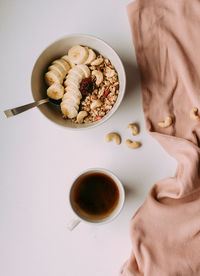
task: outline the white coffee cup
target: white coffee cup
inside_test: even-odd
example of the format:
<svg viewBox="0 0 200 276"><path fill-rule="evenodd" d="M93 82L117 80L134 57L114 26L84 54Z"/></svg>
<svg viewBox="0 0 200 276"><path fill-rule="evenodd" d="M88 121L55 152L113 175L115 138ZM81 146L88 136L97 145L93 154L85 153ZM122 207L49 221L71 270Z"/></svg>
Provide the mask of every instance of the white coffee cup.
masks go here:
<svg viewBox="0 0 200 276"><path fill-rule="evenodd" d="M69 202L73 212L74 216L74 218L73 218L69 221L67 226L69 230L73 230L81 221L84 222L91 224L99 225L110 222L111 221L119 214L124 204L125 198L125 194L123 186L121 182L116 175L115 175L110 171L105 169L99 168L92 168L84 171L79 174L74 180L70 189L69 194ZM95 218L85 215L78 209L77 208L74 199L74 191L81 179L90 175L95 174L95 173L99 173L107 176L112 179L112 180L115 184L118 190L118 200L115 207L114 208L108 215L103 218Z"/></svg>

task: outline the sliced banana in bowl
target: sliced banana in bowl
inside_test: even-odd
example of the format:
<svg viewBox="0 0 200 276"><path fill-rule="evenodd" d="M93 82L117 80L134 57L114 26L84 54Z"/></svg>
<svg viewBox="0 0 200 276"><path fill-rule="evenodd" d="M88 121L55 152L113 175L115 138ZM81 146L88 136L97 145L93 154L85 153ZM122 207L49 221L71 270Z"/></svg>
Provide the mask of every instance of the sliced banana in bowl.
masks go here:
<svg viewBox="0 0 200 276"><path fill-rule="evenodd" d="M66 70L64 70L62 66L58 64L52 64L52 65L48 67L48 71L57 71L60 76L60 78L64 79L64 78L66 74Z"/></svg>
<svg viewBox="0 0 200 276"><path fill-rule="evenodd" d="M70 86L65 87L64 91L65 89L65 93L66 92L69 94L70 93L76 96L80 99L82 98L82 95L80 91L77 87L75 87L68 85Z"/></svg>
<svg viewBox="0 0 200 276"><path fill-rule="evenodd" d="M84 71L80 68L78 67L80 66L73 66L72 70L73 72L78 74L79 76L80 74L83 79L85 76L85 75Z"/></svg>
<svg viewBox="0 0 200 276"><path fill-rule="evenodd" d="M78 65L76 66L81 70L82 70L84 77L87 78L90 76L90 70L87 65L83 64Z"/></svg>
<svg viewBox="0 0 200 276"><path fill-rule="evenodd" d="M61 108L63 115L64 118L68 118L71 119L75 118L78 114L78 112L76 108L70 104L66 103L61 103Z"/></svg>
<svg viewBox="0 0 200 276"><path fill-rule="evenodd" d="M68 52L68 56L72 63L73 62L75 64L84 64L84 62L88 59L89 53L88 49L87 47L83 47L79 45L74 45L76 46L71 47Z"/></svg>
<svg viewBox="0 0 200 276"><path fill-rule="evenodd" d="M96 58L96 53L91 49L87 48L89 53L88 56L88 57L84 63L87 65L92 63Z"/></svg>
<svg viewBox="0 0 200 276"><path fill-rule="evenodd" d="M66 79L71 79L76 80L74 81L80 83L81 82L83 78L82 75L76 73L72 71L70 71L68 75L67 74Z"/></svg>
<svg viewBox="0 0 200 276"><path fill-rule="evenodd" d="M60 84L62 83L62 79L59 73L59 72L52 70L50 71L48 71L45 75L45 80L48 86L49 84L49 86L55 83L60 83Z"/></svg>
<svg viewBox="0 0 200 276"><path fill-rule="evenodd" d="M71 78L66 78L66 80L64 82L64 86L67 87L69 85L76 88L80 88L80 83L77 79Z"/></svg>
<svg viewBox="0 0 200 276"><path fill-rule="evenodd" d="M64 94L64 87L59 83L53 83L47 90L47 96L52 99L55 100L59 100L63 98Z"/></svg>
<svg viewBox="0 0 200 276"><path fill-rule="evenodd" d="M80 69L76 67L78 66L76 66L72 68L69 73L68 76L72 75L73 76L79 80L77 81L81 81L84 77L84 73L81 73L84 71L80 72L79 70Z"/></svg>
<svg viewBox="0 0 200 276"><path fill-rule="evenodd" d="M76 96L76 95L71 92L67 93L65 93L62 98L63 103L64 102L68 101L72 102L73 100L74 104L75 104L79 105L80 103L80 98Z"/></svg>
<svg viewBox="0 0 200 276"><path fill-rule="evenodd" d="M66 75L67 73L70 69L71 68L70 64L66 61L62 59L58 59L54 61L53 60L52 64L56 64L60 65L63 69L64 71L65 69Z"/></svg>

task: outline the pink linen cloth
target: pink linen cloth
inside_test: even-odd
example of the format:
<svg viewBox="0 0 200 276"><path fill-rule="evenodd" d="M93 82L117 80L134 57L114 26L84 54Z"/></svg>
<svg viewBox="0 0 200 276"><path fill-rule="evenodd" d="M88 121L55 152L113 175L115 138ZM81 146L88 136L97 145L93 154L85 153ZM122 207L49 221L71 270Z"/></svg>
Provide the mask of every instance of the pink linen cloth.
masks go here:
<svg viewBox="0 0 200 276"><path fill-rule="evenodd" d="M130 223L130 232L132 244L132 252L130 258L123 266L120 274L124 276L142 275L147 276L200 276L200 182L199 171L200 151L199 147L200 131L200 123L191 119L189 115L191 108L196 107L200 109L200 0L137 0L128 5L127 8L138 65L141 73L141 80L143 100L143 107L147 128L150 133L164 148L169 154L177 160L177 169L174 177L165 179L155 184L141 208L137 211ZM173 125L167 128L160 128L157 123L163 120L168 116L173 116Z"/></svg>

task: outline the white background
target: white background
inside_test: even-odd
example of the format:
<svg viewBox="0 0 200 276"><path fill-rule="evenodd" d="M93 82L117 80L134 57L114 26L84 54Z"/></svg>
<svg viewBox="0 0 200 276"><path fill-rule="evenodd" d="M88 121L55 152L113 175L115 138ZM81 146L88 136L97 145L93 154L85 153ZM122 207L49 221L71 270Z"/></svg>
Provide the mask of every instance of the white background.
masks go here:
<svg viewBox="0 0 200 276"><path fill-rule="evenodd" d="M1 56L0 61L1 90L0 113L0 276L117 276L122 264L129 256L131 249L129 234L129 221L137 209L143 202L151 186L157 181L165 177L172 176L175 170L176 164L164 151L157 142L152 139L146 131L144 122L139 77L136 67L136 62L126 10L126 4L130 1L112 0L107 0L96 1L92 0L22 1L0 1L0 34L1 38L0 49ZM7 119L3 113L5 109L32 102L30 83L31 74L34 63L41 52L52 42L70 33L81 33L94 35L103 39L115 49L124 63L127 75L127 88L125 97L119 109L110 120L98 127L87 131L70 131L54 124L45 118L37 108L31 110L12 118ZM126 190L126 198L125 205L121 213L113 222L100 226L93 226L82 223L72 232L68 231L66 225L71 213L68 204L68 191L73 178L81 171L91 167L101 167L113 171L122 181ZM124 144L124 140L132 137L126 125L132 122L138 122L141 128L141 132L137 138L143 145L139 150L133 150L127 149ZM117 131L122 135L123 143L119 146L105 142L105 134L111 131Z"/></svg>

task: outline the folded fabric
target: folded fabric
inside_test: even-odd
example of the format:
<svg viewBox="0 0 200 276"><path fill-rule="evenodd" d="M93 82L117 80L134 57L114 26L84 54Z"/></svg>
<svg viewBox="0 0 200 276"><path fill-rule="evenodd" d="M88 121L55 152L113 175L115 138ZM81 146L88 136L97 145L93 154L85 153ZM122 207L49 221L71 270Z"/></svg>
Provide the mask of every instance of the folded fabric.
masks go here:
<svg viewBox="0 0 200 276"><path fill-rule="evenodd" d="M140 275L149 276L200 276L200 184L199 171L200 151L199 147L200 131L200 123L198 115L198 109L192 117L190 113L196 106L200 110L200 0L137 0L128 5L127 9L138 65L141 75L141 81L143 101L143 107L147 129L150 133L164 148L169 154L177 160L177 168L175 176L158 182L152 188L142 207L137 211L130 223L130 232L132 243L132 252L130 258L123 266L120 274L124 276ZM158 122L163 121L167 117L171 117L173 122L170 126L163 128L159 126Z"/></svg>

